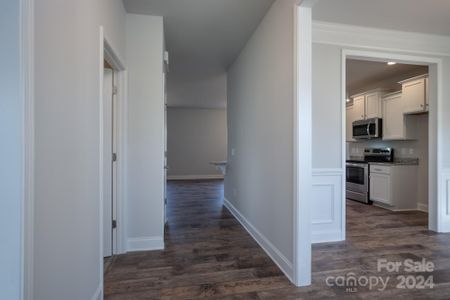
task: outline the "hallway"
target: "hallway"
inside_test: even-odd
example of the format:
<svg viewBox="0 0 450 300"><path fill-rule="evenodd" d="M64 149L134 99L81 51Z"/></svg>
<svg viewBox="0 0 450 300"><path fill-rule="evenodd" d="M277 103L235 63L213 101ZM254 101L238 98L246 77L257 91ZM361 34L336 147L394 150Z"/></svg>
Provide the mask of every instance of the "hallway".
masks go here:
<svg viewBox="0 0 450 300"><path fill-rule="evenodd" d="M166 228L165 251L127 253L116 257L112 266L105 275L105 299L196 299L206 297L217 297L214 299L259 299L261 292L293 286L278 268L232 215L222 206L223 188L223 181L168 181L168 224Z"/></svg>

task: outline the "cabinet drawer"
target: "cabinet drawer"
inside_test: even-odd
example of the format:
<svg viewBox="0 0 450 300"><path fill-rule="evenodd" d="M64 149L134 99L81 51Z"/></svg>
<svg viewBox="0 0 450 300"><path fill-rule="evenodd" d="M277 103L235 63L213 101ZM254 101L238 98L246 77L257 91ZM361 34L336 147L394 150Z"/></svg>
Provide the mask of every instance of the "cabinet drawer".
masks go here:
<svg viewBox="0 0 450 300"><path fill-rule="evenodd" d="M373 173L385 174L389 174L391 173L391 169L390 166L378 165L374 164L372 165L371 163L370 168L370 172Z"/></svg>

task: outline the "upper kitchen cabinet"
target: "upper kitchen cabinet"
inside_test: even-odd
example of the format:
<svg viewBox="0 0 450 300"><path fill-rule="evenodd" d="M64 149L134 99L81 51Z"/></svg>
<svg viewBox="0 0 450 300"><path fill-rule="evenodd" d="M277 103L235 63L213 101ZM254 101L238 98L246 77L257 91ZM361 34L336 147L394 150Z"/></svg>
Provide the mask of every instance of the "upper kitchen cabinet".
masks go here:
<svg viewBox="0 0 450 300"><path fill-rule="evenodd" d="M404 104L405 100L403 96L401 91L393 93L383 96L383 140L407 140L415 138L416 127L416 123L412 116L404 115Z"/></svg>
<svg viewBox="0 0 450 300"><path fill-rule="evenodd" d="M381 118L382 116L382 103L381 98L382 94L379 92L372 92L374 93L369 93L365 95L366 105L366 119L375 118Z"/></svg>
<svg viewBox="0 0 450 300"><path fill-rule="evenodd" d="M428 80L428 74L415 77L399 82L402 86L403 97L404 101L404 114L412 114L423 113L428 111L428 86L427 88Z"/></svg>
<svg viewBox="0 0 450 300"><path fill-rule="evenodd" d="M353 121L366 119L365 118L365 97L363 94L362 96L358 96L353 98L353 113L352 111L353 117Z"/></svg>
<svg viewBox="0 0 450 300"><path fill-rule="evenodd" d="M356 120L362 120L374 118L382 118L382 96L385 94L383 90L376 90L370 91L352 96L354 104L354 115L356 116Z"/></svg>
<svg viewBox="0 0 450 300"><path fill-rule="evenodd" d="M346 108L346 141L348 142L352 142L354 141L352 132L353 128L352 124L356 119L357 116L355 112L355 105L353 104L351 105L347 105Z"/></svg>

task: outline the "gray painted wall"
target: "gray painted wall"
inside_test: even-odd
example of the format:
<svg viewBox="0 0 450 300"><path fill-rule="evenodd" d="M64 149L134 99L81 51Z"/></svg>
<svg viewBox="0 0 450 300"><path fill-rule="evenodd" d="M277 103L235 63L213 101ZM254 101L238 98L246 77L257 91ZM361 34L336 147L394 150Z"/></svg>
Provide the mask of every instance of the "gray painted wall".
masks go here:
<svg viewBox="0 0 450 300"><path fill-rule="evenodd" d="M184 108L168 108L167 117L167 138L168 164L169 168L168 173L169 178L175 176L191 175L200 177L204 177L210 175L222 175L214 166L209 164L210 161L222 161L227 159L227 113L226 109L206 109Z"/></svg>
<svg viewBox="0 0 450 300"><path fill-rule="evenodd" d="M23 102L21 98L21 89L19 51L20 23L20 2L16 0L0 1L0 33L1 47L0 64L2 68L0 75L0 138L1 142L0 153L0 199L0 290L0 299L20 299L21 281L20 275L21 265L21 207L23 187L23 175L21 171L23 167L22 157L24 148L23 141Z"/></svg>
<svg viewBox="0 0 450 300"><path fill-rule="evenodd" d="M69 300L92 299L100 285L100 253L99 186L99 167L100 163L99 148L100 135L99 130L100 119L99 108L99 68L101 64L99 52L99 29L102 24L109 41L122 58L125 54L125 13L121 0L81 1L61 0L34 0L35 12L35 140L35 177L34 268L34 291L31 292L35 300L50 300L65 299Z"/></svg>
<svg viewBox="0 0 450 300"><path fill-rule="evenodd" d="M155 16L127 14L126 21L127 34L126 39L128 71L128 100L127 183L127 207L126 211L128 246L132 248L138 247L149 248L155 239L159 245L163 243L164 222L163 218L164 202L164 133L163 49L163 18ZM130 244L130 239L138 239L139 244Z"/></svg>
<svg viewBox="0 0 450 300"><path fill-rule="evenodd" d="M294 53L294 39L293 1L285 0L278 0L273 5L229 71L228 76L228 115L229 133L228 158L229 164L225 184L225 196L240 212L263 235L291 262L293 258L293 149Z"/></svg>

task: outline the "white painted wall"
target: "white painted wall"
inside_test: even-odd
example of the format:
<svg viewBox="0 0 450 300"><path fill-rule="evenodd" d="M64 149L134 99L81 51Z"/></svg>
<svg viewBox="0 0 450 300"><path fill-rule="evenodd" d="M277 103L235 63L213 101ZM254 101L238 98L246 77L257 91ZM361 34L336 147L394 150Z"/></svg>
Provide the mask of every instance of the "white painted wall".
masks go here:
<svg viewBox="0 0 450 300"><path fill-rule="evenodd" d="M227 159L227 113L226 109L211 109L179 108L169 107L167 124L168 128L168 164L169 168L168 173L169 178L177 178L185 176L196 178L204 178L221 176L223 174L208 162L215 161L223 161Z"/></svg>
<svg viewBox="0 0 450 300"><path fill-rule="evenodd" d="M23 197L23 163L22 159L24 150L23 137L23 116L24 104L21 98L20 61L20 39L20 0L0 1L0 33L1 47L0 64L2 68L0 75L0 138L1 142L0 153L0 241L0 299L9 299L13 300L20 299L21 281L21 204Z"/></svg>
<svg viewBox="0 0 450 300"><path fill-rule="evenodd" d="M96 296L101 283L100 260L99 179L99 98L100 88L99 77L100 55L99 26L104 25L107 38L120 56L125 57L125 13L121 0L103 0L99 1L83 0L74 1L68 0L40 0L35 2L35 115L35 202L34 245L34 289L31 293L36 300L79 299L91 299Z"/></svg>
<svg viewBox="0 0 450 300"><path fill-rule="evenodd" d="M128 14L126 23L127 33L126 37L128 74L128 134L127 207L126 216L127 222L128 250L143 250L163 248L164 222L163 218L164 212L163 173L164 161L164 105L163 82L163 17Z"/></svg>
<svg viewBox="0 0 450 300"><path fill-rule="evenodd" d="M294 61L294 1L278 0L272 6L237 59L228 71L228 158L229 166L225 184L225 197L258 233L258 240L273 250L272 255L288 275L292 275L293 247L293 157Z"/></svg>

